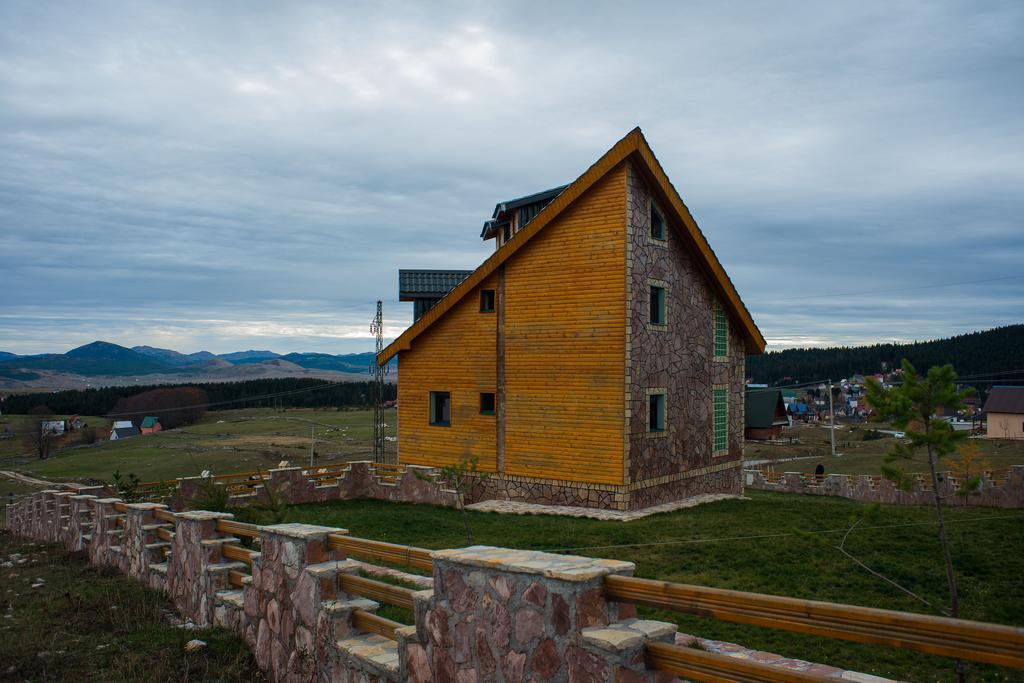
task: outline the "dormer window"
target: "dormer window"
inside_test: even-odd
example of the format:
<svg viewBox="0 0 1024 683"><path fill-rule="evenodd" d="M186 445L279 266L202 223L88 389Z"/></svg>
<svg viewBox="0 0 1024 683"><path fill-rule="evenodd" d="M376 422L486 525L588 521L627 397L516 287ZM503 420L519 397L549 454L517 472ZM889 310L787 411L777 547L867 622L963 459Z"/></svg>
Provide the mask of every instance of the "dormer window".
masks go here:
<svg viewBox="0 0 1024 683"><path fill-rule="evenodd" d="M507 243L511 238L513 234L512 229L511 223L506 223L502 229L502 244Z"/></svg>

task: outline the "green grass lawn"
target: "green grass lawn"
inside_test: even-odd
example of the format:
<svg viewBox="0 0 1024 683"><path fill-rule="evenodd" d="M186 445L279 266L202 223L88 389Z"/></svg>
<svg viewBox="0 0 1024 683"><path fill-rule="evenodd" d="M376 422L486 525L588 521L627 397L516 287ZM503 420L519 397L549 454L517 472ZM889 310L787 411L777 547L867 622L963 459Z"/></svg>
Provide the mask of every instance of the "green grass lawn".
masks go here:
<svg viewBox="0 0 1024 683"><path fill-rule="evenodd" d="M197 475L205 469L221 474L276 467L282 459L299 466L309 463L311 428L316 442L316 463L321 464L371 457L372 453L372 411L351 411L290 409L280 414L266 408L209 412L200 423L179 429L117 441L106 441L97 446L62 451L46 460L27 460L15 468L20 471L55 480L63 478L110 480L113 472L134 473L144 482Z"/></svg>
<svg viewBox="0 0 1024 683"><path fill-rule="evenodd" d="M695 584L917 612L929 609L852 564L837 551L797 535L794 531L844 531L861 504L841 499L795 496L751 491L749 500L725 501L627 523L544 516L513 516L470 512L474 543L561 552L634 561L639 576ZM956 509L948 511L964 618L1024 626L1024 511L989 509ZM647 609L648 617L674 621L686 632L869 673L914 681L953 680L950 660L878 646L868 646ZM887 507L873 527L855 530L846 547L868 564L938 605L945 604L945 580L932 509L913 507ZM449 509L374 501L352 501L290 507L288 520L342 527L357 536L434 548L459 547L468 545L459 512ZM972 667L975 679L1024 681L1024 672L1002 672L987 666ZM836 540L837 533L822 533L821 538Z"/></svg>
<svg viewBox="0 0 1024 683"><path fill-rule="evenodd" d="M70 555L58 546L22 541L0 530L0 562L18 553L27 561L12 568L0 568L0 609L0 681L265 681L242 638L221 629L184 630L171 624L166 616L174 613L167 598L109 568L99 569L89 566L83 554ZM207 649L191 654L184 653L184 644L194 638L207 642ZM36 589L31 587L40 577L45 583Z"/></svg>
<svg viewBox="0 0 1024 683"><path fill-rule="evenodd" d="M748 460L759 460L763 459L780 460L774 467L775 471L813 472L817 464L823 464L827 473L860 474L879 474L884 454L892 447L894 440L891 436L865 441L864 436L868 429L888 428L888 425L862 424L857 425L841 424L836 431L836 449L839 456L832 458L828 428L820 425L800 425L784 430L784 438L792 437L797 441L792 444L770 444L748 441L745 446L744 457ZM969 443L977 445L981 455L995 469L1001 469L1017 464L1024 464L1024 441L1009 441L970 438ZM920 472L928 471L924 463L904 463L900 465L907 471ZM789 458L801 458L798 460L782 461ZM941 469L949 469L946 464Z"/></svg>

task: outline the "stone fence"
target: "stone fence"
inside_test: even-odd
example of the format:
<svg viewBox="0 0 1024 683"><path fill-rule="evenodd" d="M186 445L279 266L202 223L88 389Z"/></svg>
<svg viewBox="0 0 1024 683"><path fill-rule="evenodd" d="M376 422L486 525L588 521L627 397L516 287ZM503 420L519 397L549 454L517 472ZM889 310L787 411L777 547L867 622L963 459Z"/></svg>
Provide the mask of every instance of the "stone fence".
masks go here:
<svg viewBox="0 0 1024 683"><path fill-rule="evenodd" d="M43 491L7 507L7 525L15 533L87 553L92 564L112 567L168 595L181 617L201 626L216 625L242 634L261 667L276 681L419 682L532 681L652 682L673 680L672 676L647 669L643 653L648 642L674 643L676 625L636 619L634 605L609 601L601 588L606 576L633 574L633 563L481 546L430 553L431 578L405 576L432 584L432 589L410 592L415 625L390 630L372 627L379 603L341 589L346 579L358 582L373 565L349 559L343 550L346 530L297 523L259 527L233 522L231 514L202 511L172 512L157 502L127 504L98 490ZM249 534L256 549L243 549L239 536Z"/></svg>
<svg viewBox="0 0 1024 683"><path fill-rule="evenodd" d="M222 486L228 489L229 496L227 502L228 506L242 506L254 503L302 504L338 500L368 499L429 504L450 507L458 506L458 494L435 481L436 470L427 467L382 465L367 461L354 461L343 464L308 468L292 467L272 469L263 474L254 472L214 477L182 477L168 487L158 483L147 485L155 495L174 503L175 509L187 509L202 503L210 486Z"/></svg>
<svg viewBox="0 0 1024 683"><path fill-rule="evenodd" d="M778 492L836 496L867 502L901 505L929 505L934 503L933 488L929 477L919 475L908 490L902 490L891 481L878 475L857 475L831 474L820 477L794 472L774 476L759 470L752 469L743 471L745 488ZM948 473L942 473L939 491L945 505L957 506L978 506L1012 508L1024 508L1024 465L1016 465L1001 473L986 472L982 477L977 495L961 496L956 493L960 485L956 478Z"/></svg>

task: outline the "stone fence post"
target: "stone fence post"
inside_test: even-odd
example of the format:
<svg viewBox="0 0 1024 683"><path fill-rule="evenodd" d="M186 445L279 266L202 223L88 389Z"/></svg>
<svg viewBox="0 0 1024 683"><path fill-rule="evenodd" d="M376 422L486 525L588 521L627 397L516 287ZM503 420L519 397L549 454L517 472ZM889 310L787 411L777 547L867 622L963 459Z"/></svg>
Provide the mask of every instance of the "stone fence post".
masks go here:
<svg viewBox="0 0 1024 683"><path fill-rule="evenodd" d="M89 539L88 550L90 562L99 566L112 565L123 571L127 570L122 551L121 539L123 535L123 528L118 526L117 521L124 516L115 509L115 504L123 502L118 498L99 498L94 501L93 523L92 532Z"/></svg>
<svg viewBox="0 0 1024 683"><path fill-rule="evenodd" d="M170 545L161 541L156 534L156 530L160 526L154 516L156 510L167 509L166 505L151 503L135 503L126 505L125 522L123 529L122 547L126 562L128 575L149 585L150 564L162 562L162 549Z"/></svg>
<svg viewBox="0 0 1024 683"><path fill-rule="evenodd" d="M337 599L337 576L340 571L357 571L356 566L349 567L342 552L329 550L328 535L348 533L342 529L302 524L278 524L260 528L260 554L253 559L252 581L244 590L244 608L247 619L244 636L256 655L258 665L276 680L315 680L317 672L329 670L335 658L333 625L324 611L328 602Z"/></svg>
<svg viewBox="0 0 1024 683"><path fill-rule="evenodd" d="M647 672L642 655L647 642L653 639L672 643L675 625L635 619L635 607L605 601L602 581L609 574L632 575L633 563L479 546L434 552L434 590L416 594L416 636L405 640L399 680L420 683L431 681L586 681L609 683L620 681L654 681L654 673Z"/></svg>
<svg viewBox="0 0 1024 683"><path fill-rule="evenodd" d="M87 548L86 536L90 534L93 527L93 510L89 501L96 499L95 495L81 494L74 494L69 497L69 504L68 523L64 533L63 543L67 549L74 552Z"/></svg>
<svg viewBox="0 0 1024 683"><path fill-rule="evenodd" d="M212 623L215 592L226 587L227 571L245 568L241 563L225 562L222 552L222 545L230 543L238 543L238 538L217 532L217 520L234 518L232 514L204 511L191 511L176 514L177 523L170 557L167 566L166 589L179 614L199 626L206 626Z"/></svg>

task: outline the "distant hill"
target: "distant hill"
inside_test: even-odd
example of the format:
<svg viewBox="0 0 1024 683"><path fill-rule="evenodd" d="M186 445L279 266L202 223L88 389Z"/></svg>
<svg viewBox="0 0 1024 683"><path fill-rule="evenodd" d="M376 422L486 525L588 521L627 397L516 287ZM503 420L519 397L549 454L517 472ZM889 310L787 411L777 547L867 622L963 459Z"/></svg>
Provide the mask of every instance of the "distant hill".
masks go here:
<svg viewBox="0 0 1024 683"><path fill-rule="evenodd" d="M42 354L22 356L0 351L0 387L9 389L78 387L84 382L93 382L105 386L135 382L139 379L156 383L191 381L235 381L255 378L319 376L351 380L365 377L374 357L372 352L334 355L319 353L293 353L282 355L271 351L251 350L216 355L207 351L184 354L175 350L142 345L130 348L103 341L96 341L60 354Z"/></svg>
<svg viewBox="0 0 1024 683"><path fill-rule="evenodd" d="M246 351L234 352L223 354L218 354L218 357L234 364L241 362L258 362L265 360L279 357L281 355L274 352L266 350L248 350Z"/></svg>
<svg viewBox="0 0 1024 683"><path fill-rule="evenodd" d="M207 351L201 351L189 354L184 354L174 350L159 348L148 346L134 346L131 350L144 355L152 357L169 364L179 366L198 364L210 361L219 358L215 355Z"/></svg>
<svg viewBox="0 0 1024 683"><path fill-rule="evenodd" d="M1024 369L1024 325L1013 325L936 340L903 344L881 344L857 347L836 347L816 349L791 349L747 357L746 375L757 383L781 384L847 378L855 374L872 374L897 368L905 357L921 371L936 365L952 363L959 376Z"/></svg>
<svg viewBox="0 0 1024 683"><path fill-rule="evenodd" d="M85 376L108 375L133 375L170 372L175 370L174 366L152 357L141 354L128 348L107 342L97 341L71 350L64 354L44 354L18 357L0 361L0 376L16 378L26 371L40 370L70 372Z"/></svg>

